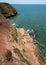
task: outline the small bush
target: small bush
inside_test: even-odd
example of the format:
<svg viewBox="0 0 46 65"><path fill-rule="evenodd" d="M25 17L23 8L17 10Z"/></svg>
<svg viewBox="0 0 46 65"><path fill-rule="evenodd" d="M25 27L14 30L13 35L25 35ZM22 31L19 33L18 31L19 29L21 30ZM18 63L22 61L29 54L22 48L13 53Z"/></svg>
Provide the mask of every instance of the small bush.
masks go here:
<svg viewBox="0 0 46 65"><path fill-rule="evenodd" d="M20 53L20 50L17 48L15 48L13 49L15 53Z"/></svg>
<svg viewBox="0 0 46 65"><path fill-rule="evenodd" d="M5 4L0 4L0 7L3 14L7 14L8 12L8 10Z"/></svg>
<svg viewBox="0 0 46 65"><path fill-rule="evenodd" d="M17 30L16 27L14 31L16 36L18 36Z"/></svg>
<svg viewBox="0 0 46 65"><path fill-rule="evenodd" d="M23 52L25 52L25 49L23 49Z"/></svg>
<svg viewBox="0 0 46 65"><path fill-rule="evenodd" d="M14 40L16 40L17 43L18 41L17 37L13 32L12 36Z"/></svg>
<svg viewBox="0 0 46 65"><path fill-rule="evenodd" d="M24 59L20 60L28 65L31 65L23 56L23 58Z"/></svg>
<svg viewBox="0 0 46 65"><path fill-rule="evenodd" d="M22 59L23 57L23 56L18 48L15 48L13 49L15 53L17 53Z"/></svg>
<svg viewBox="0 0 46 65"><path fill-rule="evenodd" d="M5 55L7 60L10 61L12 58L12 54L10 50L7 50L6 54Z"/></svg>
<svg viewBox="0 0 46 65"><path fill-rule="evenodd" d="M3 15L4 14L8 14L8 10L5 8L3 9L2 10Z"/></svg>
<svg viewBox="0 0 46 65"><path fill-rule="evenodd" d="M13 49L15 53L17 53L20 57L21 55L21 61L27 64L27 65L31 65L24 57L21 53L19 49L17 48L15 48ZM25 50L24 49L24 51L25 51Z"/></svg>

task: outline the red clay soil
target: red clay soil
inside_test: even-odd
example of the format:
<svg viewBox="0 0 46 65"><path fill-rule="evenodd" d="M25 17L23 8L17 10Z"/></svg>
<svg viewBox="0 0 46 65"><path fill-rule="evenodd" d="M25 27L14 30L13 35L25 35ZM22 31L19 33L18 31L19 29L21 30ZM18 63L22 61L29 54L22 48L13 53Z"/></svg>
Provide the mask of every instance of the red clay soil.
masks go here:
<svg viewBox="0 0 46 65"><path fill-rule="evenodd" d="M5 53L7 49L6 44L6 36L10 25L9 22L5 22L4 24L0 25L0 54L4 54Z"/></svg>

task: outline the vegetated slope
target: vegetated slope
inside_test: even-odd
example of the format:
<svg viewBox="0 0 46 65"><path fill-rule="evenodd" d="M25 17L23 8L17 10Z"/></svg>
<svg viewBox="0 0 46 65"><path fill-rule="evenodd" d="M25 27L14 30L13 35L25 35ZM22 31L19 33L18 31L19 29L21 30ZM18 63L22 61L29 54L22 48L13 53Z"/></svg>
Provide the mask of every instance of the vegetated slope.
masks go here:
<svg viewBox="0 0 46 65"><path fill-rule="evenodd" d="M16 9L11 6L10 4L6 3L0 3L0 8L1 12L6 18L16 15L17 13Z"/></svg>
<svg viewBox="0 0 46 65"><path fill-rule="evenodd" d="M44 61L41 56L41 55L38 50L38 47L34 44L36 43L35 40L33 40L27 32L22 28L17 28L12 25L6 18L7 16L4 17L4 15L7 13L3 14L1 9L0 14L1 18L0 19L0 65L46 65L46 61L45 63ZM11 8L10 10L8 9L8 11L11 11ZM10 8L8 4L7 8L9 7ZM7 4L6 2L5 5ZM8 12L7 14L9 14ZM2 6L1 5L1 7L2 7Z"/></svg>

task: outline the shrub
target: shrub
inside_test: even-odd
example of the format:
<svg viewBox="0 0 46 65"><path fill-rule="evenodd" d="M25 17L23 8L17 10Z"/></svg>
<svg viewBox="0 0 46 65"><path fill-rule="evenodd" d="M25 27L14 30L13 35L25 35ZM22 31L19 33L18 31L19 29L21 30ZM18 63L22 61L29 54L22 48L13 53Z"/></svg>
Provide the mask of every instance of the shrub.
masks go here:
<svg viewBox="0 0 46 65"><path fill-rule="evenodd" d="M18 48L15 48L13 49L15 53L17 53L22 59L23 57L23 56Z"/></svg>
<svg viewBox="0 0 46 65"><path fill-rule="evenodd" d="M12 49L14 50L14 52L21 56L21 61L27 64L27 65L31 65L24 57L21 53L19 49L17 48Z"/></svg>
<svg viewBox="0 0 46 65"><path fill-rule="evenodd" d="M0 4L0 7L3 14L7 14L8 12L8 10L5 4Z"/></svg>
<svg viewBox="0 0 46 65"><path fill-rule="evenodd" d="M16 40L17 43L18 41L17 37L13 32L12 36L14 40Z"/></svg>
<svg viewBox="0 0 46 65"><path fill-rule="evenodd" d="M17 37L18 35L16 27L14 31L16 35Z"/></svg>
<svg viewBox="0 0 46 65"><path fill-rule="evenodd" d="M7 60L10 61L12 58L12 52L9 50L8 49L5 55Z"/></svg>
<svg viewBox="0 0 46 65"><path fill-rule="evenodd" d="M25 49L23 49L23 52L25 52Z"/></svg>
<svg viewBox="0 0 46 65"><path fill-rule="evenodd" d="M3 9L2 10L3 15L4 14L8 14L8 10L5 8Z"/></svg>
<svg viewBox="0 0 46 65"><path fill-rule="evenodd" d="M15 53L20 53L20 50L17 48L15 48L13 49Z"/></svg>
<svg viewBox="0 0 46 65"><path fill-rule="evenodd" d="M28 65L31 65L23 56L23 58L24 59L20 60Z"/></svg>

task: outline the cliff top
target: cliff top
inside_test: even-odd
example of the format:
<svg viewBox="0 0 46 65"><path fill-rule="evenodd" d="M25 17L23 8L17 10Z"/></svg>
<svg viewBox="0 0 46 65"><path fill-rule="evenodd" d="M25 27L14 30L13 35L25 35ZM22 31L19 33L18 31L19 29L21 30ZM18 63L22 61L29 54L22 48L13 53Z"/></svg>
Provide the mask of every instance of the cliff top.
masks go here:
<svg viewBox="0 0 46 65"><path fill-rule="evenodd" d="M6 18L12 17L13 16L17 14L17 13L16 9L9 4L7 3L0 3L0 23L5 22L6 22Z"/></svg>

